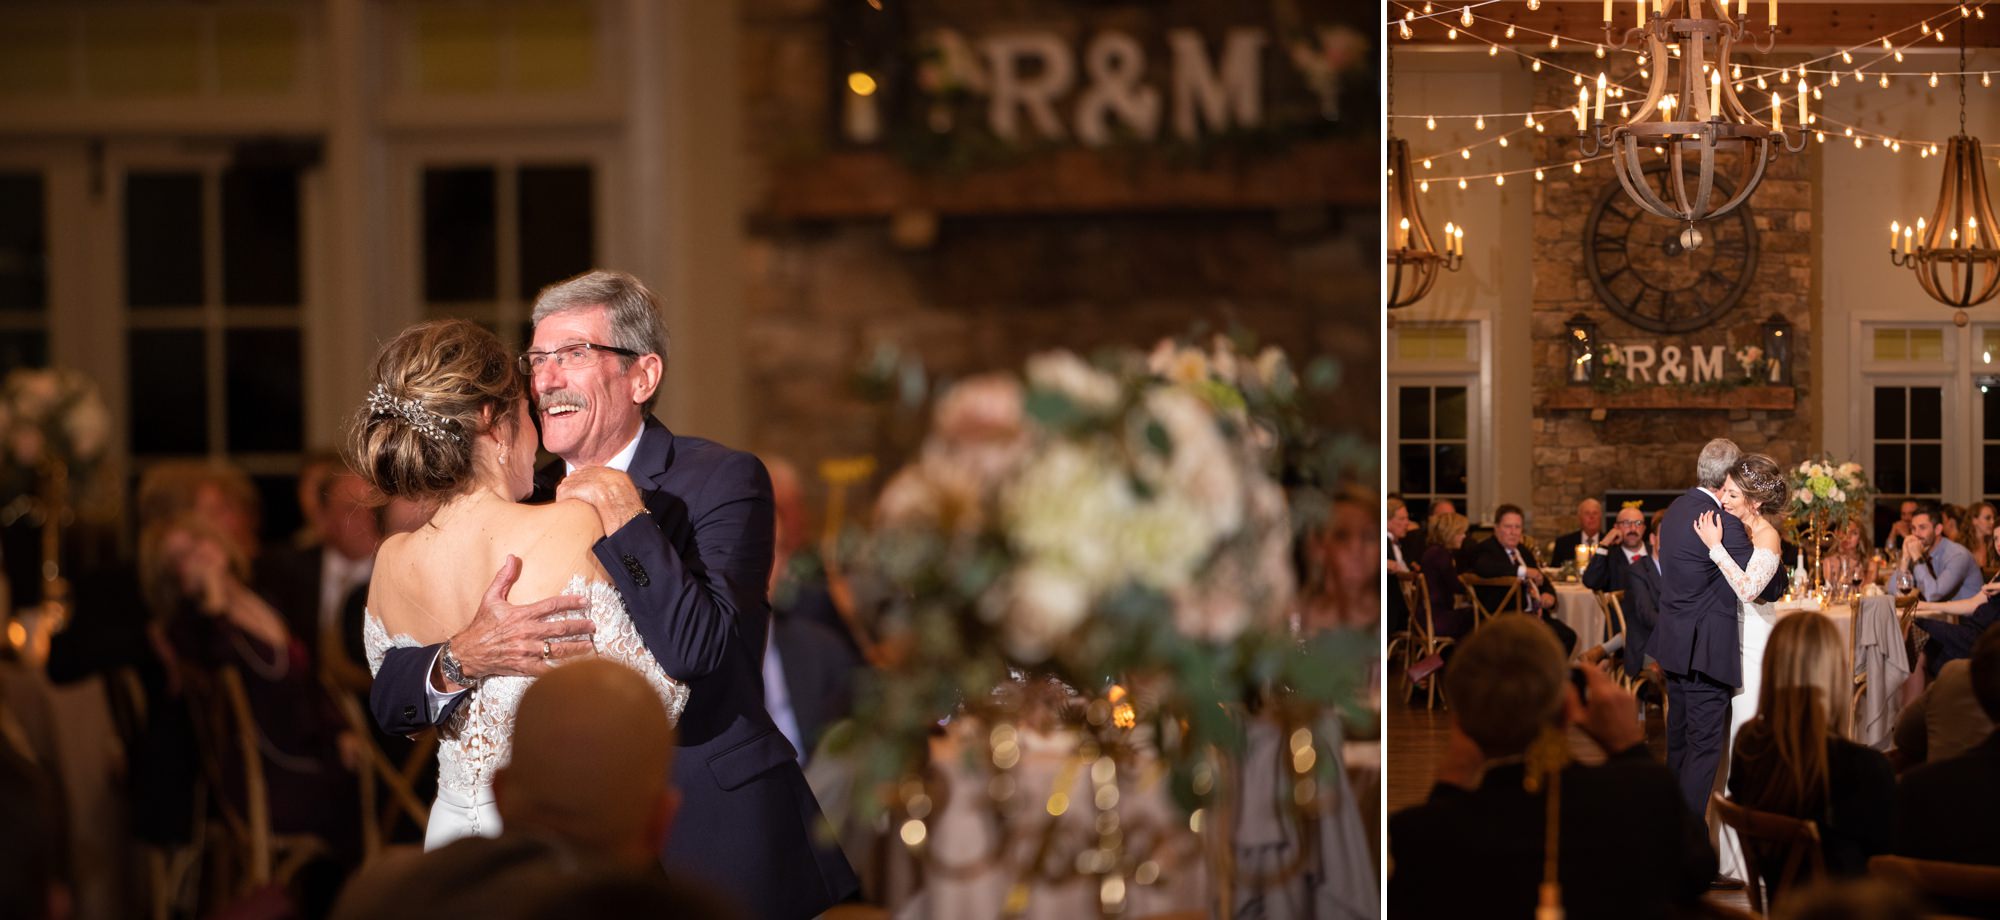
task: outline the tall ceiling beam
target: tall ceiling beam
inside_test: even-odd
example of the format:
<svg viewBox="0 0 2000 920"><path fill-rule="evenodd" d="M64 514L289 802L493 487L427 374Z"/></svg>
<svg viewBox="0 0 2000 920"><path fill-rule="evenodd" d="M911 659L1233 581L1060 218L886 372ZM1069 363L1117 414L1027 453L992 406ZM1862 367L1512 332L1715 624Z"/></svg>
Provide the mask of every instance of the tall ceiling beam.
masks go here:
<svg viewBox="0 0 2000 920"><path fill-rule="evenodd" d="M1959 8L1957 3L1841 3L1781 1L1779 5L1778 48L1845 47L1879 39L1882 35ZM1529 10L1526 2L1495 3L1473 8L1476 16L1562 36L1564 42L1603 42L1602 0L1542 0L1539 10ZM1421 14L1423 0L1389 0L1390 16L1400 19L1406 10L1418 10L1412 40L1393 39L1398 46L1483 47L1483 42L1446 39L1446 29L1459 25L1459 11L1467 4L1432 1L1437 15L1426 21ZM1985 19L1965 18L1968 44L1973 47L2000 47L2000 3L1992 4ZM1478 36L1527 50L1546 41L1503 40L1504 26L1480 20L1469 30ZM1766 0L1751 0L1749 18L1753 35L1761 37L1765 29ZM1634 20L1635 0L1615 0L1613 6L1619 28L1629 28ZM1926 39L1920 47L1956 50L1957 36L1954 25L1942 44ZM1914 30L1896 40L1899 45L1922 36Z"/></svg>

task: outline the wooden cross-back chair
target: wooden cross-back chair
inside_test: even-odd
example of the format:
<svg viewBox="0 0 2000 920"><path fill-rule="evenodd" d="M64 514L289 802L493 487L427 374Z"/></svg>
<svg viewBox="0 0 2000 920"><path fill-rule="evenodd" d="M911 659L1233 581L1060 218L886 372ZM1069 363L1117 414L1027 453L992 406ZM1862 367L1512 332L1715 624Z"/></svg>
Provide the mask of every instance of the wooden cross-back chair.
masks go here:
<svg viewBox="0 0 2000 920"><path fill-rule="evenodd" d="M1744 859L1748 902L1753 912L1769 915L1780 896L1798 886L1826 876L1821 839L1815 822L1753 809L1734 803L1719 793L1711 793L1711 804L1724 824L1737 832ZM1780 854L1782 865L1769 891L1765 892L1760 854Z"/></svg>
<svg viewBox="0 0 2000 920"><path fill-rule="evenodd" d="M225 901L232 901L265 884L285 881L310 859L326 851L325 842L310 834L274 834L270 826L269 801L257 726L238 670L227 665L207 674L191 667L182 671L197 739L203 779L209 790L210 811L216 820L208 822L211 889ZM232 793L228 765L232 761L240 771L242 798L240 805Z"/></svg>
<svg viewBox="0 0 2000 920"><path fill-rule="evenodd" d="M1948 900L1961 911L1975 903L1988 907L1978 915L1989 916L2000 911L2000 866L1963 864L1879 854L1868 861L1869 875L1899 881L1927 899Z"/></svg>
<svg viewBox="0 0 2000 920"><path fill-rule="evenodd" d="M1507 576L1484 578L1470 573L1460 574L1459 579L1466 587L1475 615L1473 627L1475 631L1495 616L1506 613L1526 613L1525 599L1521 593L1521 580L1515 577ZM1480 588L1504 589L1505 593L1498 602L1490 607L1485 604L1479 593Z"/></svg>
<svg viewBox="0 0 2000 920"><path fill-rule="evenodd" d="M349 659L332 630L322 633L320 678L323 687L340 716L343 726L359 740L360 759L356 766L359 790L364 856L372 858L389 843L399 817L408 816L419 830L428 826L429 809L415 790L437 746L437 731L433 727L413 737L414 745L400 764L380 745L381 737L371 716L365 711L357 697L367 695L373 679L367 670Z"/></svg>
<svg viewBox="0 0 2000 920"><path fill-rule="evenodd" d="M1401 649L1406 694L1416 683L1408 677L1412 666L1439 653L1453 642L1451 638L1438 636L1435 629L1432 602L1427 582L1419 567L1412 566L1412 577L1403 580L1401 588L1404 592L1410 619L1409 626L1401 633L1403 637ZM1421 681L1427 694L1427 708L1436 708L1441 672L1434 670Z"/></svg>

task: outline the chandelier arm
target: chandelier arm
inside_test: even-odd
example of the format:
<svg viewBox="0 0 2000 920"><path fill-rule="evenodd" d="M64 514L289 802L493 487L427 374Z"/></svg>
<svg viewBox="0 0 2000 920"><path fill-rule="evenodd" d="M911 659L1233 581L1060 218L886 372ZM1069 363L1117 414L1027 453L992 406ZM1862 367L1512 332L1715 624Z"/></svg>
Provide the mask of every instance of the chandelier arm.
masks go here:
<svg viewBox="0 0 2000 920"><path fill-rule="evenodd" d="M1656 196L1644 177L1644 166L1637 153L1635 140L1628 136L1621 141L1623 148L1614 154L1614 172L1630 198L1647 212L1669 220L1679 220L1678 215Z"/></svg>
<svg viewBox="0 0 2000 920"><path fill-rule="evenodd" d="M1760 185L1770 159L1770 139L1766 137L1758 141L1757 151L1747 170L1748 174L1747 180L1742 182L1732 198L1722 206L1706 215L1708 220L1727 215L1746 202L1751 193ZM1749 157L1749 151L1744 154Z"/></svg>
<svg viewBox="0 0 2000 920"><path fill-rule="evenodd" d="M1626 124L1636 124L1644 121L1657 110L1666 92L1666 69L1656 65L1666 56L1665 48L1657 32L1650 27L1647 33L1648 45L1648 61L1655 64L1649 82L1648 94L1635 114L1626 120Z"/></svg>
<svg viewBox="0 0 2000 920"><path fill-rule="evenodd" d="M1709 206L1714 186L1716 147L1712 134L1712 127L1704 126L1704 134L1711 135L1704 137L1701 147L1700 167L1697 196L1692 208L1689 209L1687 219L1691 222L1716 215L1709 212Z"/></svg>

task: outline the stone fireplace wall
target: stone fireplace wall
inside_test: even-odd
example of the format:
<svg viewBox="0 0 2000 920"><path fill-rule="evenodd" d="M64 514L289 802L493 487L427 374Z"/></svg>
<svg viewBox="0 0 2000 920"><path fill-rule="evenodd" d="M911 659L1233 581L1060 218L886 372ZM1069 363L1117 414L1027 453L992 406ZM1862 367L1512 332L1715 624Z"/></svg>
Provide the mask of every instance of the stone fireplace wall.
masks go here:
<svg viewBox="0 0 2000 920"><path fill-rule="evenodd" d="M1607 491L1683 489L1693 484L1695 456L1712 437L1731 437L1746 451L1769 453L1782 464L1816 452L1820 430L1812 394L1817 369L1811 347L1820 310L1814 259L1819 247L1814 189L1819 172L1819 145L1810 143L1803 154L1777 156L1749 202L1760 244L1754 277L1741 301L1707 328L1674 336L1642 331L1614 315L1598 298L1582 264L1586 220L1600 190L1617 180L1608 161L1586 163L1580 175L1567 168L1549 169L1533 196L1533 353L1497 359L1532 361L1536 403L1533 421L1533 494L1526 497L1535 536L1543 540L1575 529L1574 508L1584 497L1602 497ZM1797 390L1796 409L1785 411L1740 408L1598 410L1549 408L1547 402L1565 388L1566 320L1579 312L1598 322L1600 338L1614 343L1629 340L1737 347L1761 342L1759 324L1775 312L1785 317L1795 330L1793 383ZM1564 163L1580 157L1572 118L1557 115L1534 141L1537 163ZM1576 90L1571 75L1547 66L1536 78L1536 109L1553 109L1575 104ZM1559 57L1565 66L1594 75L1602 64L1588 54ZM1616 106L1607 109L1607 120L1616 119Z"/></svg>

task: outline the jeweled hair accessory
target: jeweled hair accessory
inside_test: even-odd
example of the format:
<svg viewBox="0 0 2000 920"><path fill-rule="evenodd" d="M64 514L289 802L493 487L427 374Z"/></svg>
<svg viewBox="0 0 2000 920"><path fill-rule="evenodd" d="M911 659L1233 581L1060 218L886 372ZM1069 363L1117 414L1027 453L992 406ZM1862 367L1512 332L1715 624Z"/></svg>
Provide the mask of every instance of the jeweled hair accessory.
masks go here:
<svg viewBox="0 0 2000 920"><path fill-rule="evenodd" d="M384 385L378 383L368 396L368 404L373 416L398 416L422 434L434 440L459 442L463 440L459 435L446 429L447 420L426 408L418 400L401 398L390 394Z"/></svg>

